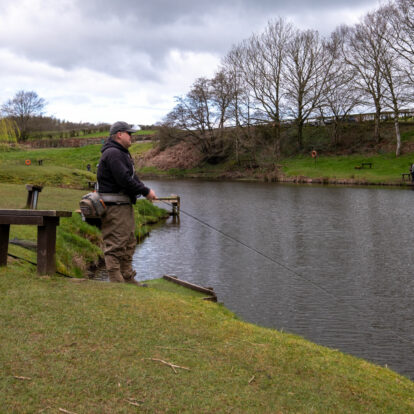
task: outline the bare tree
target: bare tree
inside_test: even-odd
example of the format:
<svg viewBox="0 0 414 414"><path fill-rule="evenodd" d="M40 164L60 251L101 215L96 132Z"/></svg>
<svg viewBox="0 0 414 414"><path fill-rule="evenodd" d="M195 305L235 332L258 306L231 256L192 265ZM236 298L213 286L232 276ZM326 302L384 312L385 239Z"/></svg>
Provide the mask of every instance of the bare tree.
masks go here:
<svg viewBox="0 0 414 414"><path fill-rule="evenodd" d="M406 64L405 71L407 77L414 83L414 2L411 0L396 0L395 2L390 4L382 9L383 13L387 18L390 29L390 36L386 40L389 42L389 46L403 58Z"/></svg>
<svg viewBox="0 0 414 414"><path fill-rule="evenodd" d="M387 49L386 45L377 29L377 25L380 23L378 15L374 13L368 13L362 22L351 28L342 26L339 30L343 31L346 38L343 51L343 55L347 63L353 69L355 85L366 99L365 103L369 106L370 102L375 107L374 124L374 138L377 143L380 141L380 121L385 85L382 67L383 59Z"/></svg>
<svg viewBox="0 0 414 414"><path fill-rule="evenodd" d="M176 106L166 117L165 123L174 128L186 131L186 135L189 140L198 146L208 161L213 161L226 156L227 150L227 146L225 140L224 130L226 122L228 118L228 110L232 96L232 86L225 73L222 71L217 73L214 79L200 78L196 80L191 89L184 97L178 97Z"/></svg>
<svg viewBox="0 0 414 414"><path fill-rule="evenodd" d="M225 69L221 69L216 73L214 77L210 82L211 104L216 108L216 112L217 118L216 127L222 135L224 130L226 123L230 117L229 108L232 101L234 97L234 86L231 78L228 73L226 73Z"/></svg>
<svg viewBox="0 0 414 414"><path fill-rule="evenodd" d="M401 139L399 123L400 111L401 107L409 102L413 91L413 84L409 82L406 70L406 63L401 53L392 46L395 34L392 19L389 13L393 11L388 7L382 7L375 14L375 27L377 32L377 36L382 40L384 50L381 61L381 69L385 84L383 99L385 107L390 108L393 112L396 137L396 156L398 157L401 152Z"/></svg>
<svg viewBox="0 0 414 414"><path fill-rule="evenodd" d="M42 115L46 102L44 99L39 97L36 92L20 90L16 93L15 97L2 105L1 110L4 115L13 118L17 123L20 130L21 137L23 140L27 139L29 131L29 122L32 117Z"/></svg>
<svg viewBox="0 0 414 414"><path fill-rule="evenodd" d="M210 104L209 106L210 94L208 85L209 80L205 78L199 78L194 83L191 90L183 97L176 97L177 105L171 113L167 115L167 119L178 128L187 131L189 136L198 139L200 136L205 137L208 131L212 131L213 127L210 121L211 117L210 112Z"/></svg>
<svg viewBox="0 0 414 414"><path fill-rule="evenodd" d="M267 120L274 126L273 135L274 135L273 152L277 155L280 151L281 102L283 97L282 80L282 73L287 44L291 35L293 30L292 26L281 19L269 22L264 32L260 35L254 35L245 41L231 52L233 63L242 75L245 83L248 87L256 104L256 121Z"/></svg>
<svg viewBox="0 0 414 414"><path fill-rule="evenodd" d="M325 45L321 40L317 31L310 30L304 31L297 30L288 45L286 56L286 64L284 68L284 85L286 92L285 96L288 106L288 114L294 118L298 130L297 135L297 142L299 150L303 149L303 127L307 119L322 105L328 81L332 74L331 70L333 62L329 54Z"/></svg>
<svg viewBox="0 0 414 414"><path fill-rule="evenodd" d="M361 94L359 90L354 88L353 74L349 67L344 60L341 54L342 46L344 38L340 32L334 32L331 36L330 40L326 47L331 59L333 62L331 70L332 75L327 79L326 88L324 95L324 99L321 108L322 119L327 115L333 117L332 130L332 139L331 143L336 146L339 142L339 131L341 124L348 120L351 113L361 102Z"/></svg>
<svg viewBox="0 0 414 414"><path fill-rule="evenodd" d="M229 120L233 128L229 133L233 138L234 142L234 148L237 162L240 163L240 156L242 152L249 151L255 159L255 145L253 131L253 114L255 110L253 99L253 94L247 82L243 65L244 53L244 45L234 46L224 58L222 64L232 85L232 99L229 106Z"/></svg>
<svg viewBox="0 0 414 414"><path fill-rule="evenodd" d="M264 32L260 37L251 39L251 43L248 52L248 56L252 65L251 78L255 78L251 83L252 90L254 91L255 98L266 117L272 121L274 138L273 151L275 155L280 155L281 119L283 92L283 81L282 77L285 61L286 47L293 32L293 26L286 23L281 19L269 22Z"/></svg>

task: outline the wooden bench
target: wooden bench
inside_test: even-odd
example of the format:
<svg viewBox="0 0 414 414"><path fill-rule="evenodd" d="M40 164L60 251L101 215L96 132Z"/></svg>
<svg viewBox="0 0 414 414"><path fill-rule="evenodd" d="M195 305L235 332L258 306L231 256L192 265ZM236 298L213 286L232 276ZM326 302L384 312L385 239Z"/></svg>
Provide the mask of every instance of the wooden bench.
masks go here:
<svg viewBox="0 0 414 414"><path fill-rule="evenodd" d="M405 181L405 177L407 177L408 180L411 180L411 173L401 173L402 179L402 181Z"/></svg>
<svg viewBox="0 0 414 414"><path fill-rule="evenodd" d="M68 211L42 210L12 209L12 210L0 209L0 266L7 266L7 259L10 229L10 225L38 225L37 238L37 270L38 274L54 274L56 270L55 254L56 248L56 228L59 224L60 217L71 217L72 213Z"/></svg>
<svg viewBox="0 0 414 414"><path fill-rule="evenodd" d="M369 162L363 162L359 165L354 167L356 168L354 169L364 169L366 167L372 168L373 163Z"/></svg>

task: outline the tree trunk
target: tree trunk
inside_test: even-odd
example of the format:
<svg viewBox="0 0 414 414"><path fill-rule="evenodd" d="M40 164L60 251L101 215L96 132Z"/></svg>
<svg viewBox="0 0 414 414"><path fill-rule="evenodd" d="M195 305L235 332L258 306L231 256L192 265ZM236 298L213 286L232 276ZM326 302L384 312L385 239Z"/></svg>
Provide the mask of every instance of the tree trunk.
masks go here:
<svg viewBox="0 0 414 414"><path fill-rule="evenodd" d="M396 157L399 157L401 153L401 139L400 130L399 126L398 113L395 113L394 117L394 121L396 136Z"/></svg>
<svg viewBox="0 0 414 414"><path fill-rule="evenodd" d="M274 141L273 144L273 154L278 160L280 157L280 143L281 131L280 122L275 122L273 128Z"/></svg>
<svg viewBox="0 0 414 414"><path fill-rule="evenodd" d="M380 113L381 109L379 108L378 107L375 114L375 118L374 123L375 123L374 130L374 138L376 143L378 144L380 141Z"/></svg>
<svg viewBox="0 0 414 414"><path fill-rule="evenodd" d="M334 119L332 137L332 144L336 147L338 143L339 139L339 124L337 116L335 116Z"/></svg>
<svg viewBox="0 0 414 414"><path fill-rule="evenodd" d="M298 135L297 137L298 141L298 149L301 150L303 149L303 121L299 121L298 126Z"/></svg>
<svg viewBox="0 0 414 414"><path fill-rule="evenodd" d="M240 164L240 146L239 129L241 127L237 126L235 128L235 148L236 162L239 166Z"/></svg>

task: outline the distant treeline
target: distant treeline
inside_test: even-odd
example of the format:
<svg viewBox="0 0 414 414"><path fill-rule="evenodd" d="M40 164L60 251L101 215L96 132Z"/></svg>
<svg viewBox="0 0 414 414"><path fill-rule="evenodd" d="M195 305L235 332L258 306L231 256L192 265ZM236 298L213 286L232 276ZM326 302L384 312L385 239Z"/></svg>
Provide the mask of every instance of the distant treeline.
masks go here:
<svg viewBox="0 0 414 414"><path fill-rule="evenodd" d="M57 119L52 117L40 116L30 117L29 124L30 126L27 139L56 138L70 138L99 133L103 135L107 135L110 125L106 123L95 124L84 122L86 123L76 123Z"/></svg>
<svg viewBox="0 0 414 414"><path fill-rule="evenodd" d="M108 132L107 130L98 137L77 138L69 137L60 138L44 136L42 139L30 139L26 141L19 144L25 146L32 148L51 148L74 147L82 147L87 145L102 144L108 136ZM154 134L142 134L138 135L132 135L132 142L134 142L146 140L150 140L154 138Z"/></svg>

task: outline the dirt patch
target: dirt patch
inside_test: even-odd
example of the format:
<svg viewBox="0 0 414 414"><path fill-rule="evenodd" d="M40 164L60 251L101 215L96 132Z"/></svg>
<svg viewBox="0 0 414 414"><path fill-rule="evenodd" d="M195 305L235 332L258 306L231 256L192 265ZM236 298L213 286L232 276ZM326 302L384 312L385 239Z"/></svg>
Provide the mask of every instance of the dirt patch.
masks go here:
<svg viewBox="0 0 414 414"><path fill-rule="evenodd" d="M193 168L199 165L203 158L202 154L199 151L193 144L183 142L162 151L156 148L149 151L142 155L136 157L135 161L137 168L148 167L155 167L162 170L168 170L173 168L184 169L188 169Z"/></svg>

